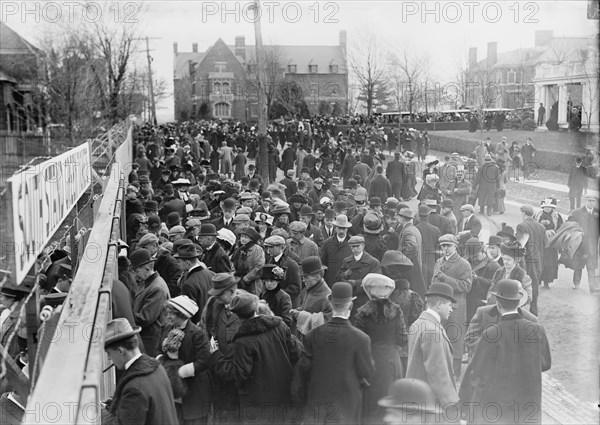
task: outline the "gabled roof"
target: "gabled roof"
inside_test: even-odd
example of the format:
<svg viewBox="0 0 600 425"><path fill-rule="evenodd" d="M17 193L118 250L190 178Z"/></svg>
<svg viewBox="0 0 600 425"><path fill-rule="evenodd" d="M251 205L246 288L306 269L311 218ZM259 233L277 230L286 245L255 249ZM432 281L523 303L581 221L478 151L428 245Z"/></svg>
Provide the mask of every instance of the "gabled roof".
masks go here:
<svg viewBox="0 0 600 425"><path fill-rule="evenodd" d="M189 76L189 61L196 62L198 65L203 59L206 53L202 52L183 52L175 54L174 59L174 79L179 79L184 77Z"/></svg>
<svg viewBox="0 0 600 425"><path fill-rule="evenodd" d="M41 55L42 52L5 24L0 20L0 54L28 54Z"/></svg>

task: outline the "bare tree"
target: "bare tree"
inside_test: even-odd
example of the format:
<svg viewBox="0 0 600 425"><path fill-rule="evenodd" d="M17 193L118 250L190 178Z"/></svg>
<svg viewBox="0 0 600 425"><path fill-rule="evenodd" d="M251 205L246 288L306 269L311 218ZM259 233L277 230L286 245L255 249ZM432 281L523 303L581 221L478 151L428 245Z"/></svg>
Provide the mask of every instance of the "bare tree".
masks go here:
<svg viewBox="0 0 600 425"><path fill-rule="evenodd" d="M351 69L358 83L359 96L366 104L367 115L370 116L373 110L374 103L378 86L383 81L386 67L385 56L381 42L373 30L366 27L359 31L350 53L350 59Z"/></svg>
<svg viewBox="0 0 600 425"><path fill-rule="evenodd" d="M271 117L271 107L276 96L279 88L284 79L284 74L282 64L281 65L282 55L280 49L276 46L270 46L264 49L262 70L263 74L263 88L267 105L267 117Z"/></svg>
<svg viewBox="0 0 600 425"><path fill-rule="evenodd" d="M428 68L428 62L424 55L413 54L408 48L404 48L399 51L390 51L388 59L389 66L392 68L392 73L398 73L397 81L402 82L402 94L406 99L409 112L412 120L414 117L415 105L419 102L418 97L421 78Z"/></svg>

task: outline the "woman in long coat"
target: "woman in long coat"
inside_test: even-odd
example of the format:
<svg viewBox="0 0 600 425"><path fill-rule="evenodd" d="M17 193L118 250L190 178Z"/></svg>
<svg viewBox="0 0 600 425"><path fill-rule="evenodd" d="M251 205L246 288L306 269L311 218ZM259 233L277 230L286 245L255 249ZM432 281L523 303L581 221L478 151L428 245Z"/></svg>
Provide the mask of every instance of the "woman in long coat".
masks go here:
<svg viewBox="0 0 600 425"><path fill-rule="evenodd" d="M234 167L234 181L240 181L246 174L245 170L246 162L246 156L243 152L243 148L239 147L237 155L234 158L232 163Z"/></svg>
<svg viewBox="0 0 600 425"><path fill-rule="evenodd" d="M488 208L488 215L491 215L492 210L496 196L499 187L500 177L499 169L495 162L492 162L490 155L486 155L484 164L479 169L475 177L475 181L473 187L473 191L479 203L480 211L483 215L484 206Z"/></svg>
<svg viewBox="0 0 600 425"><path fill-rule="evenodd" d="M381 274L371 273L364 277L362 286L370 301L359 308L355 320L356 327L369 335L371 342L371 351L375 366L375 374L372 378L370 387L364 391L363 396L362 423L377 424L382 423L385 409L378 405L378 401L387 395L392 382L403 377L404 373L400 355L399 347L406 345L408 340L406 327L402 310L399 305L392 302L389 297L396 287L392 279Z"/></svg>
<svg viewBox="0 0 600 425"><path fill-rule="evenodd" d="M269 179L271 183L276 181L277 170L280 163L279 152L271 145L268 149L268 167Z"/></svg>
<svg viewBox="0 0 600 425"><path fill-rule="evenodd" d="M560 214L555 211L556 205L556 199L549 198L542 201L542 210L534 215L534 219L541 223L545 227L548 238L554 236L558 230L563 224L563 220ZM543 256L543 269L539 280L544 283L544 288L549 288L549 284L558 278L558 264L559 257L557 249L548 246L544 247Z"/></svg>
<svg viewBox="0 0 600 425"><path fill-rule="evenodd" d="M261 238L257 231L250 227L242 229L239 236L240 240L240 244L239 248L235 250L232 258L232 262L235 270L235 275L241 279L237 286L255 295L260 295L263 289L260 277L260 272L265 263L265 254L263 249L260 244Z"/></svg>

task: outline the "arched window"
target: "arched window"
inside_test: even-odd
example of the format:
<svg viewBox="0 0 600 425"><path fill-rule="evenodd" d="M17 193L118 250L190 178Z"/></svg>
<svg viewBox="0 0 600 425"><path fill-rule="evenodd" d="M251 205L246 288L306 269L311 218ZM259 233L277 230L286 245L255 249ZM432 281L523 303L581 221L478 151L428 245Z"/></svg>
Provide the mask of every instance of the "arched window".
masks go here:
<svg viewBox="0 0 600 425"><path fill-rule="evenodd" d="M217 117L226 117L230 116L230 107L229 103L221 102L214 105L214 115Z"/></svg>
<svg viewBox="0 0 600 425"><path fill-rule="evenodd" d="M221 84L217 82L218 83L214 83L213 89L213 93L216 94L220 94L221 92Z"/></svg>
<svg viewBox="0 0 600 425"><path fill-rule="evenodd" d="M222 93L225 94L229 94L230 92L230 87L229 83L225 82L222 86Z"/></svg>

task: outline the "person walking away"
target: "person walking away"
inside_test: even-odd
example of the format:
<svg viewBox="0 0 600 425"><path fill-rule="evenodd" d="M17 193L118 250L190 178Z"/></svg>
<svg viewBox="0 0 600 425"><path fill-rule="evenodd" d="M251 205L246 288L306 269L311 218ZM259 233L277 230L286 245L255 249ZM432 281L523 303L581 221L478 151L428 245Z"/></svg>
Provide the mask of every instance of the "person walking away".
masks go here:
<svg viewBox="0 0 600 425"><path fill-rule="evenodd" d="M582 194L586 194L588 186L587 172L585 167L583 165L583 158L577 157L575 165L571 169L569 175L567 185L569 188L570 210L572 211L577 208L581 208L581 202Z"/></svg>
<svg viewBox="0 0 600 425"><path fill-rule="evenodd" d="M557 230L562 226L563 222L562 216L555 211L557 200L554 198L545 198L541 204L542 210L534 215L534 219L544 226L546 230L546 234L548 239L555 235ZM543 282L543 288L549 289L549 284L558 278L558 251L552 247L547 246L543 248L543 266L540 281Z"/></svg>

